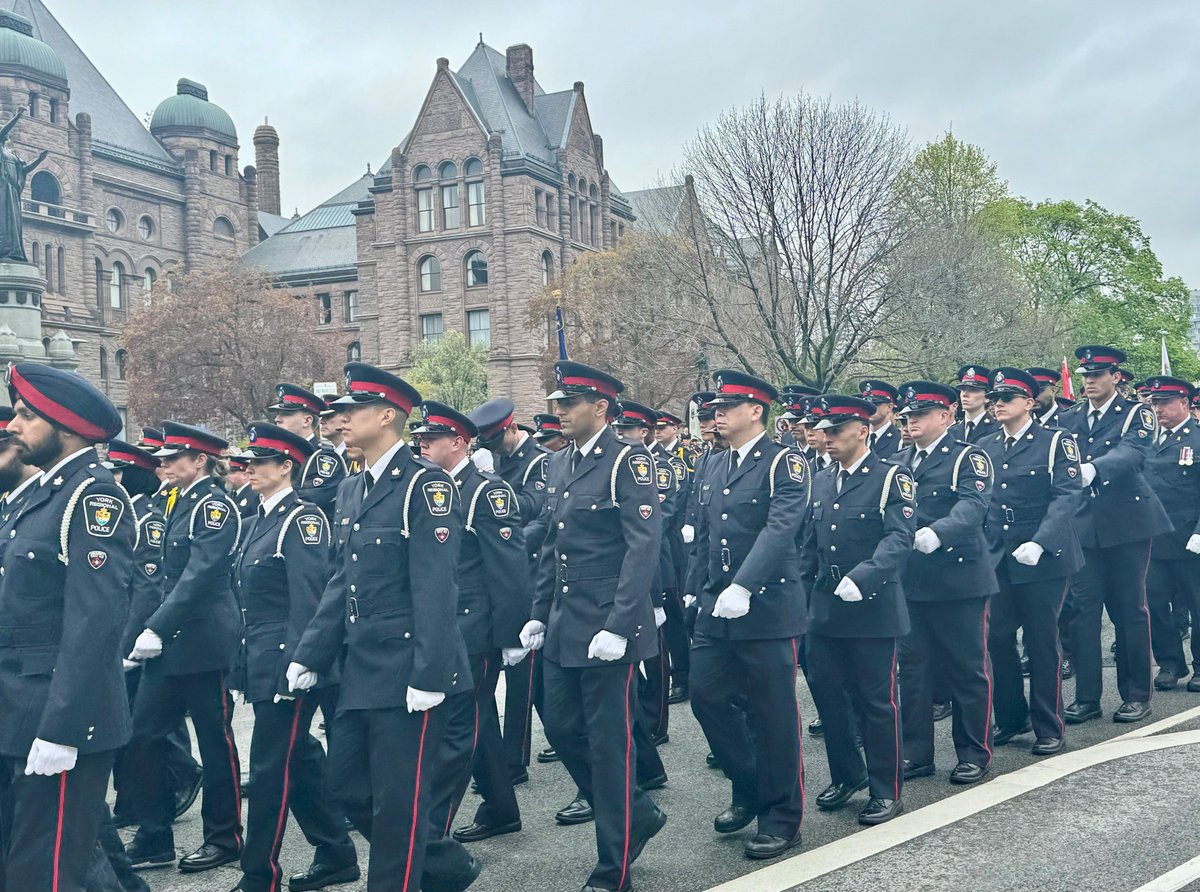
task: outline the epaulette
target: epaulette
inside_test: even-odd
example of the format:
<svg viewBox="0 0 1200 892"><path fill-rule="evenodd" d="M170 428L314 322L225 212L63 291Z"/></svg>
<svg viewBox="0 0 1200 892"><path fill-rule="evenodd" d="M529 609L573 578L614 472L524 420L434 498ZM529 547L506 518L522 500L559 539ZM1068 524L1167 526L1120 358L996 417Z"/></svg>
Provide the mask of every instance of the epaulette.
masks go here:
<svg viewBox="0 0 1200 892"><path fill-rule="evenodd" d="M534 467L538 466L540 462L544 461L548 456L548 454L544 452L537 452L534 457L527 466L522 477L522 484L528 482L529 476Z"/></svg>
<svg viewBox="0 0 1200 892"><path fill-rule="evenodd" d="M402 524L401 535L406 539L410 537L410 508L412 496L419 478L428 470L441 470L438 466L424 459L418 457L415 460L419 466L411 479L404 498L402 513Z"/></svg>
<svg viewBox="0 0 1200 892"><path fill-rule="evenodd" d="M69 535L70 525L76 508L86 489L98 479L93 476L89 475L76 489L72 494L64 511L60 527L60 552L57 559L65 566L69 565ZM114 480L114 484L122 494L131 517L134 521L135 539L132 547L136 550L140 543L140 526L130 498L126 490Z"/></svg>
<svg viewBox="0 0 1200 892"><path fill-rule="evenodd" d="M893 479L897 472L901 470L899 465L884 461L880 462L888 466L885 476L880 499L879 509L882 518L885 514L888 500Z"/></svg>
<svg viewBox="0 0 1200 892"><path fill-rule="evenodd" d="M617 498L617 477L622 461L630 451L634 448L633 444L627 444L621 450L613 463L610 481L610 492L611 500L614 506L619 507L619 502ZM649 456L652 462L653 462L653 456Z"/></svg>
<svg viewBox="0 0 1200 892"><path fill-rule="evenodd" d="M482 480L473 492L469 504L466 518L465 529L469 532L474 533L473 522L478 502L485 488L491 485L501 485L509 491L514 505L517 501L516 494L508 483L495 475L486 475L481 472Z"/></svg>

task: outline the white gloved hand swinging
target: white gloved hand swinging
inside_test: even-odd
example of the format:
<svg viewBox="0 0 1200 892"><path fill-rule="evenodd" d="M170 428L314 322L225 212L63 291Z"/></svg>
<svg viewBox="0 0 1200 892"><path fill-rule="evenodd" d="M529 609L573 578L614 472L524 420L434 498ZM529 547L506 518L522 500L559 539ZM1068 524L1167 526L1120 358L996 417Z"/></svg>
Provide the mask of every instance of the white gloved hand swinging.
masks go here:
<svg viewBox="0 0 1200 892"><path fill-rule="evenodd" d="M620 659L625 655L628 639L605 630L601 630L593 638L589 646L588 653L588 659L599 659L603 661L612 661Z"/></svg>
<svg viewBox="0 0 1200 892"><path fill-rule="evenodd" d="M1096 477L1096 470L1093 463L1085 463L1080 466L1081 475L1083 486L1090 486Z"/></svg>
<svg viewBox="0 0 1200 892"><path fill-rule="evenodd" d="M842 578L838 585L833 593L845 602L854 602L863 600L863 595L855 582L848 576Z"/></svg>
<svg viewBox="0 0 1200 892"><path fill-rule="evenodd" d="M941 547L941 541L939 536L930 527L926 527L917 530L914 536L914 549L923 554L929 554Z"/></svg>
<svg viewBox="0 0 1200 892"><path fill-rule="evenodd" d="M406 705L409 712L426 711L440 704L445 698L445 694L441 692L430 692L414 688L410 686L407 690Z"/></svg>
<svg viewBox="0 0 1200 892"><path fill-rule="evenodd" d="M78 753L77 748L53 743L38 738L34 740L26 760L25 775L53 776L71 770L75 767Z"/></svg>
<svg viewBox="0 0 1200 892"><path fill-rule="evenodd" d="M318 678L317 673L307 667L292 661L287 668L286 675L289 691L303 691L312 688L317 682Z"/></svg>
<svg viewBox="0 0 1200 892"><path fill-rule="evenodd" d="M1044 551L1043 547L1035 542L1025 542L1016 548L1011 554L1017 562L1026 566L1035 566L1039 561Z"/></svg>
<svg viewBox="0 0 1200 892"><path fill-rule="evenodd" d="M748 614L750 607L751 594L749 590L739 584L733 583L726 587L717 598L712 613L714 617L731 619L743 617Z"/></svg>
<svg viewBox="0 0 1200 892"><path fill-rule="evenodd" d="M519 639L523 648L533 651L539 650L544 645L546 629L545 623L535 620L530 620L524 626L519 634Z"/></svg>
<svg viewBox="0 0 1200 892"><path fill-rule="evenodd" d="M506 667L516 666L522 662L530 652L530 649L526 647L518 648L502 648L502 665Z"/></svg>
<svg viewBox="0 0 1200 892"><path fill-rule="evenodd" d="M139 635L129 656L130 660L142 661L155 658L162 654L163 642L158 634L149 629L144 629Z"/></svg>

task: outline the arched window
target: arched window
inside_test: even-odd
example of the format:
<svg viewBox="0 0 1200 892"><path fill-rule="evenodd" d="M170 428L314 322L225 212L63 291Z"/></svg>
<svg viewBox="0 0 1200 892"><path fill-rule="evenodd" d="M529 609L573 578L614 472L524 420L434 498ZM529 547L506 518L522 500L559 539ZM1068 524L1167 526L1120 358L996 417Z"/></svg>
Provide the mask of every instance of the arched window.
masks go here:
<svg viewBox="0 0 1200 892"><path fill-rule="evenodd" d="M233 226L229 219L223 216L219 216L214 220L213 227L213 234L219 238L232 239L235 237L235 231Z"/></svg>
<svg viewBox="0 0 1200 892"><path fill-rule="evenodd" d="M36 119L38 117L39 101L39 94L36 92L31 92L29 95L28 112L29 116Z"/></svg>
<svg viewBox="0 0 1200 892"><path fill-rule="evenodd" d="M124 274L124 267L119 261L113 263L111 276L111 280L109 284L109 302L111 308L121 308L122 304L122 289Z"/></svg>
<svg viewBox="0 0 1200 892"><path fill-rule="evenodd" d="M99 370L101 380L107 382L109 375L107 350L101 346L99 353Z"/></svg>
<svg viewBox="0 0 1200 892"><path fill-rule="evenodd" d="M467 177L476 176L482 176L483 172L483 167L481 161L476 158L470 158L465 165L465 174Z"/></svg>
<svg viewBox="0 0 1200 892"><path fill-rule="evenodd" d="M61 205L61 188L56 178L50 172L43 170L34 173L31 180L30 191L30 199L36 203L54 206Z"/></svg>
<svg viewBox="0 0 1200 892"><path fill-rule="evenodd" d="M47 243L44 249L44 258L46 285L46 291L51 293L55 292L55 279L54 274L55 270L54 253L53 247Z"/></svg>
<svg viewBox="0 0 1200 892"><path fill-rule="evenodd" d="M152 267L146 267L143 283L144 290L148 292L152 291L157 279L157 273Z"/></svg>
<svg viewBox="0 0 1200 892"><path fill-rule="evenodd" d="M361 361L362 355L360 341L354 341L349 344L346 351L347 362L354 362Z"/></svg>
<svg viewBox="0 0 1200 892"><path fill-rule="evenodd" d="M487 260L481 251L476 250L468 253L465 258L466 287L477 287L486 286L488 282Z"/></svg>
<svg viewBox="0 0 1200 892"><path fill-rule="evenodd" d="M41 342L43 347L44 355L48 356L51 342L49 337L43 337Z"/></svg>
<svg viewBox="0 0 1200 892"><path fill-rule="evenodd" d="M153 219L148 215L144 215L139 218L138 225L138 231L139 235L143 240L148 241L153 237L155 229Z"/></svg>
<svg viewBox="0 0 1200 892"><path fill-rule="evenodd" d="M49 119L51 123L58 123L58 100L53 98L49 99Z"/></svg>
<svg viewBox="0 0 1200 892"><path fill-rule="evenodd" d="M437 258L430 254L421 259L418 266L421 292L432 292L441 290L441 273L440 264Z"/></svg>
<svg viewBox="0 0 1200 892"><path fill-rule="evenodd" d="M59 287L65 294L65 250L63 246L59 246L57 250L57 268Z"/></svg>
<svg viewBox="0 0 1200 892"><path fill-rule="evenodd" d="M414 182L426 182L430 180L432 175L431 170L428 166L423 164L418 166L414 169L413 176Z"/></svg>
<svg viewBox="0 0 1200 892"><path fill-rule="evenodd" d="M118 350L115 355L117 369L117 376L118 380L126 380L126 373L127 351L123 350Z"/></svg>
<svg viewBox="0 0 1200 892"><path fill-rule="evenodd" d="M542 286L548 286L554 279L554 259L552 254L549 250L542 252L541 259Z"/></svg>
<svg viewBox="0 0 1200 892"><path fill-rule="evenodd" d="M452 180L457 178L458 174L456 165L452 161L447 161L440 165L438 171L439 179L444 180Z"/></svg>
<svg viewBox="0 0 1200 892"><path fill-rule="evenodd" d="M575 189L576 185L576 176L571 172L568 176L568 187L573 190Z"/></svg>
<svg viewBox="0 0 1200 892"><path fill-rule="evenodd" d="M587 187L586 180L581 177L578 181L578 190L581 195L586 195L587 191Z"/></svg>
<svg viewBox="0 0 1200 892"><path fill-rule="evenodd" d="M94 261L96 289L96 297L97 305L102 307L104 298L103 271L101 260L97 257Z"/></svg>
<svg viewBox="0 0 1200 892"><path fill-rule="evenodd" d="M119 210L115 208L110 208L106 213L105 221L106 227L110 232L115 233L119 231L123 223L123 217Z"/></svg>
<svg viewBox="0 0 1200 892"><path fill-rule="evenodd" d="M483 180L467 182L468 198L468 218L469 226L475 227L484 225L486 221L485 204L485 185Z"/></svg>
<svg viewBox="0 0 1200 892"><path fill-rule="evenodd" d="M217 172L218 154L215 150L210 150L209 157L210 167L210 171Z"/></svg>
<svg viewBox="0 0 1200 892"><path fill-rule="evenodd" d="M589 188L589 195L594 201L598 196L598 192L597 188L595 184L591 184Z"/></svg>

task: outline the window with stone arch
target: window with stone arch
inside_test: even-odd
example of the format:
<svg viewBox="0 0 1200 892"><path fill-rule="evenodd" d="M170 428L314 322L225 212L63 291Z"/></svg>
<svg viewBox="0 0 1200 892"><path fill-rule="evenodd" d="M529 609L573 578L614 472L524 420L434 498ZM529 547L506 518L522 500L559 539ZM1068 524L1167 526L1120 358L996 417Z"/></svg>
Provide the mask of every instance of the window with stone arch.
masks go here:
<svg viewBox="0 0 1200 892"><path fill-rule="evenodd" d="M127 351L122 349L117 351L115 355L116 363L117 379L122 381L126 379Z"/></svg>
<svg viewBox="0 0 1200 892"><path fill-rule="evenodd" d="M362 357L361 344L359 341L354 341L349 344L346 351L346 357L348 362L356 362L361 361Z"/></svg>
<svg viewBox="0 0 1200 892"><path fill-rule="evenodd" d="M157 279L157 271L152 267L147 267L144 274L143 283L144 290L148 293L152 291Z"/></svg>
<svg viewBox="0 0 1200 892"><path fill-rule="evenodd" d="M441 272L440 263L434 255L427 255L418 262L420 292L424 293L441 291Z"/></svg>
<svg viewBox="0 0 1200 892"><path fill-rule="evenodd" d="M30 182L30 199L36 203L57 207L62 204L62 194L60 184L53 174L45 170L41 170L34 173Z"/></svg>
<svg viewBox="0 0 1200 892"><path fill-rule="evenodd" d="M431 179L432 173L429 166L422 164L414 168L413 177L413 181L418 183L427 182Z"/></svg>
<svg viewBox="0 0 1200 892"><path fill-rule="evenodd" d="M218 216L213 223L212 229L213 233L216 237L231 240L235 238L235 230L233 225L227 217L223 216Z"/></svg>
<svg viewBox="0 0 1200 892"><path fill-rule="evenodd" d="M111 308L118 309L122 307L122 290L125 271L123 264L117 260L112 266L111 279L109 285L109 304Z"/></svg>
<svg viewBox="0 0 1200 892"><path fill-rule="evenodd" d="M446 161L439 166L438 175L440 180L444 181L457 179L458 174L457 167L453 161Z"/></svg>
<svg viewBox="0 0 1200 892"><path fill-rule="evenodd" d="M554 281L554 259L552 254L548 249L541 254L541 266L542 286L548 286Z"/></svg>
<svg viewBox="0 0 1200 892"><path fill-rule="evenodd" d="M99 372L101 380L107 382L109 378L108 357L107 351L103 346L99 350Z"/></svg>
<svg viewBox="0 0 1200 892"><path fill-rule="evenodd" d="M485 255L480 250L472 250L466 256L464 260L466 283L467 288L483 287L488 284L488 264Z"/></svg>
<svg viewBox="0 0 1200 892"><path fill-rule="evenodd" d="M467 186L468 210L468 225L474 227L484 225L486 221L485 204L485 185L482 178L483 174L483 167L481 161L476 158L470 158L465 165L465 175L468 179ZM472 178L479 178L472 181Z"/></svg>

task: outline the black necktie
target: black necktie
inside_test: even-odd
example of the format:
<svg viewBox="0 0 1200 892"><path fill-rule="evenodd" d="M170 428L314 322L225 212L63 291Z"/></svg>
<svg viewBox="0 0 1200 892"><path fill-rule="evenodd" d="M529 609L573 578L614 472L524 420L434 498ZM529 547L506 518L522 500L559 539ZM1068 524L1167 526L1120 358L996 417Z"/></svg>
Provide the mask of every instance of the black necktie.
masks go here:
<svg viewBox="0 0 1200 892"><path fill-rule="evenodd" d="M878 439L878 435L873 432L869 435L868 444L869 448L873 450L876 444Z"/></svg>
<svg viewBox="0 0 1200 892"><path fill-rule="evenodd" d="M364 470L364 495L369 493L375 482L370 470Z"/></svg>
<svg viewBox="0 0 1200 892"><path fill-rule="evenodd" d="M1005 447L1006 453L1015 443L1017 438L1009 436L1005 440Z"/></svg>
<svg viewBox="0 0 1200 892"><path fill-rule="evenodd" d="M1089 430L1093 429L1095 424L1099 420L1101 413L1099 409L1092 409L1089 413Z"/></svg>
<svg viewBox="0 0 1200 892"><path fill-rule="evenodd" d="M917 452L911 469L915 470L928 456L928 452L923 449Z"/></svg>
<svg viewBox="0 0 1200 892"><path fill-rule="evenodd" d="M839 471L837 479L837 492L841 493L844 483L850 478L850 471L843 469Z"/></svg>
<svg viewBox="0 0 1200 892"><path fill-rule="evenodd" d="M266 514L266 510L265 505L259 504L257 511L259 518L265 518Z"/></svg>
<svg viewBox="0 0 1200 892"><path fill-rule="evenodd" d="M577 448L572 450L571 466L572 474L576 470L581 457L581 453Z"/></svg>
<svg viewBox="0 0 1200 892"><path fill-rule="evenodd" d="M975 427L975 422L967 421L965 424L965 438L969 441L972 435L973 431Z"/></svg>

